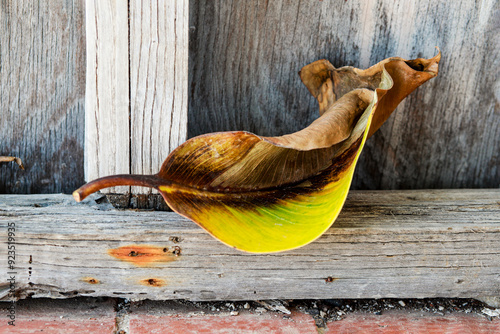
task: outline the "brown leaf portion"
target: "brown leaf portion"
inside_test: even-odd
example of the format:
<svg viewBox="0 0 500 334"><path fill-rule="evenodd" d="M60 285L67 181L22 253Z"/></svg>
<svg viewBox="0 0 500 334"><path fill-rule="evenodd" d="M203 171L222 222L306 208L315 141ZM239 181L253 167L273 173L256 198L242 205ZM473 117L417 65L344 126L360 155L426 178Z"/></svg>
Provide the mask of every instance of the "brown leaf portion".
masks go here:
<svg viewBox="0 0 500 334"><path fill-rule="evenodd" d="M387 94L379 101L378 106L372 120L372 123L368 134L368 138L375 133L397 107L401 101L405 98L418 87L430 79L438 75L438 64L441 58L440 51L436 56L430 59L418 59L406 61L402 60L397 60L389 62L384 66L391 77L394 83L393 89L389 90Z"/></svg>
<svg viewBox="0 0 500 334"><path fill-rule="evenodd" d="M186 186L213 191L245 191L271 188L299 182L317 174L331 165L339 147L334 146L349 137L355 121L367 107L373 98L373 91L359 89L348 93L327 109L322 116L305 129L293 134L277 137L262 137L246 132L227 132L211 134L197 137L183 144L167 158L158 174L159 178L181 183Z"/></svg>
<svg viewBox="0 0 500 334"><path fill-rule="evenodd" d="M295 133L278 137L265 137L265 139L277 145L304 151L330 147L345 140L350 136L356 121L373 99L374 92L367 89L356 89L349 92L336 101L330 102L334 95L331 88L330 79L327 78L325 82L321 87L318 97L318 102L322 98L320 104L320 108L325 107L321 116L307 127L304 129ZM331 92L327 93L322 91L327 89Z"/></svg>
<svg viewBox="0 0 500 334"><path fill-rule="evenodd" d="M300 151L284 147L277 146L256 135L245 132L226 132L197 137L198 140L191 140L179 147L179 151L175 150L163 164L158 177L193 188L218 192L232 191L231 192L263 189L296 182L313 175L331 164L333 148L321 149L310 151ZM185 155L179 152L185 152L189 152Z"/></svg>
<svg viewBox="0 0 500 334"><path fill-rule="evenodd" d="M0 156L0 163L5 162L13 162L13 161L17 163L18 164L20 168L24 170L24 166L20 158L16 157L8 156Z"/></svg>
<svg viewBox="0 0 500 334"><path fill-rule="evenodd" d="M304 84L312 95L318 100L319 106L319 111L321 116L326 111L328 107L334 103L337 99L333 91L333 79L332 75L335 70L334 66L327 60L319 60L303 67L299 73L301 79Z"/></svg>
<svg viewBox="0 0 500 334"><path fill-rule="evenodd" d="M402 100L421 85L438 74L438 67L441 57L441 53L438 48L438 53L435 57L428 59L419 58L412 60L407 60L397 57L388 58L367 69L363 70L348 66L336 69L330 64L324 64L325 60L315 62L307 66L319 63L313 68L319 71L315 78L310 75L304 78L309 81L304 82L310 91L316 92L326 90L325 86L330 86L330 81L333 82L333 96L338 98L347 94L355 88L363 88L374 90L379 86L383 71L386 70L393 81L393 87L379 101L373 117L368 137L374 134L388 118ZM325 94L318 94L318 100ZM329 78L326 75L326 68L328 68ZM329 104L332 99L328 98Z"/></svg>
<svg viewBox="0 0 500 334"><path fill-rule="evenodd" d="M438 74L438 66L441 56L440 50L435 57L428 59L419 58L412 60L407 60L397 57L388 58L365 70L358 69L350 66L341 67L337 69L327 60L319 60L303 67L299 73L302 80L310 92L319 102L320 116L330 110L337 100L347 95L355 89L368 89L373 91L379 86L384 69L389 74L393 81L393 87L379 100L369 132L369 137L379 129L402 100L418 87ZM346 117L338 119L336 140L340 141L346 139L352 126L352 118Z"/></svg>

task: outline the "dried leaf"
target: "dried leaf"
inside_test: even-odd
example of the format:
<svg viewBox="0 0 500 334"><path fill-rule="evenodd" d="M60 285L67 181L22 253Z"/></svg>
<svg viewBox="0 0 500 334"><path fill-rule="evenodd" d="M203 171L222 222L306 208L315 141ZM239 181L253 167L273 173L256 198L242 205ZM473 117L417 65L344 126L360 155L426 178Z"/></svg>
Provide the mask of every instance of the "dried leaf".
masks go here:
<svg viewBox="0 0 500 334"><path fill-rule="evenodd" d="M7 162L16 162L21 169L24 170L24 166L20 158L11 156L0 156L0 163Z"/></svg>
<svg viewBox="0 0 500 334"><path fill-rule="evenodd" d="M215 237L229 246L245 251L257 253L282 251L300 247L314 240L330 227L340 212L347 195L357 160L367 138L382 125L402 99L427 80L437 75L440 54L430 59L404 60L400 58L389 58L365 70L350 67L334 68L327 60L320 60L306 66L300 72L301 79L319 104L321 116L305 129L292 134L279 137L262 137L246 132L223 132L204 135L190 139L169 155L157 175L121 175L106 177L90 182L73 193L77 201L102 188L119 185L135 185L153 187L159 190L168 204L173 210L197 223Z"/></svg>

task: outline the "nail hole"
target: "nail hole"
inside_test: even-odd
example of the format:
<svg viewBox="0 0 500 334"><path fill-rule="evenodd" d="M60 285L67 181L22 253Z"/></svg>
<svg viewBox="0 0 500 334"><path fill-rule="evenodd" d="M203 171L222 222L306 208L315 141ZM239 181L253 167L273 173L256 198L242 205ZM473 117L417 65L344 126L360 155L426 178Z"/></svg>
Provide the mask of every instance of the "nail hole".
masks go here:
<svg viewBox="0 0 500 334"><path fill-rule="evenodd" d="M164 280L156 278L150 278L148 279L144 279L139 282L140 284L149 286L154 287L161 287L165 285L166 283Z"/></svg>
<svg viewBox="0 0 500 334"><path fill-rule="evenodd" d="M138 256L138 253L137 252L132 250L128 255L132 257Z"/></svg>
<svg viewBox="0 0 500 334"><path fill-rule="evenodd" d="M180 256L181 254L181 248L179 246L175 246L173 252L174 255L176 256Z"/></svg>
<svg viewBox="0 0 500 334"><path fill-rule="evenodd" d="M182 241L182 238L181 238L177 236L172 236L168 239L171 241L175 243L178 243Z"/></svg>

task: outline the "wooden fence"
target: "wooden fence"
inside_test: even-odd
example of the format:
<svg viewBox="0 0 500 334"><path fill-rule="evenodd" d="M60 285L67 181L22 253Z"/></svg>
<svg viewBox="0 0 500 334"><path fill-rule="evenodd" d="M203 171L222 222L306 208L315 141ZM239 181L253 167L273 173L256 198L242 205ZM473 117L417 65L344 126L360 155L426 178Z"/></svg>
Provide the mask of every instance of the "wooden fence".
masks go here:
<svg viewBox="0 0 500 334"><path fill-rule="evenodd" d="M317 117L317 104L300 82L297 72L303 65L320 58L327 58L336 66L349 65L365 67L389 56L416 57L433 55L438 45L443 53L439 76L410 96L375 136L370 139L357 167L353 189L457 188L495 188L500 186L500 129L499 92L500 14L498 1L399 1L385 0L285 1L279 0L270 2L238 1L190 1L189 6L189 35L188 136L222 130L247 130L263 135L279 135L300 129ZM0 193L69 193L84 182L84 170L85 17L85 3L80 0L34 1L10 0L1 3L0 67L0 154L19 155L27 166L24 172L11 165L0 166ZM142 16L132 15L116 33L123 41L131 39L130 63L121 69L130 72L130 102L128 92L118 99L133 116L152 109L154 73L168 73L168 65L153 57L167 57L156 43L165 26L157 26L173 10L159 5L142 11ZM176 143L182 140L182 124L177 125L181 135L169 145L156 137L170 125L151 121L150 114L131 120L130 135L143 139L144 151L128 147L130 155L125 167L133 171L154 171ZM139 1L130 1L128 7L119 1L88 1L92 4L119 3L132 14ZM139 47L134 37L140 32L149 38ZM154 145L146 149L145 139L152 139ZM127 61L125 49L118 56ZM112 147L116 144L109 141L101 145ZM97 161L88 161L87 166L96 165ZM126 146L115 149L128 151Z"/></svg>
<svg viewBox="0 0 500 334"><path fill-rule="evenodd" d="M16 297L112 296L139 299L377 298L383 297L499 297L498 237L500 220L500 189L442 190L446 188L500 188L500 39L500 6L497 0L471 1L338 0L330 1L225 1L67 0L45 1L9 0L0 3L0 155L20 156L27 170L19 170L15 164L0 165L0 227L6 231L8 224L14 223L18 241L16 269L18 274ZM297 71L306 64L325 57L336 66L350 65L365 68L389 56L432 57L437 45L443 50L439 76L415 91L368 142L357 167L352 189L366 189L350 195L338 223L317 241L299 250L273 255L249 255L225 247L194 224L171 212L118 211L97 196L77 205L70 196L55 193L69 193L89 179L113 173L154 173L168 153L188 137L221 130L246 130L262 135L280 135L301 129L318 116L316 103L300 82ZM140 207L162 206L147 189L114 189L141 195ZM7 299L10 285L0 282L0 299ZM132 200L119 195L118 200L130 207ZM7 268L6 256L1 258L0 267ZM0 252L7 254L5 241ZM410 188L428 189L395 191Z"/></svg>

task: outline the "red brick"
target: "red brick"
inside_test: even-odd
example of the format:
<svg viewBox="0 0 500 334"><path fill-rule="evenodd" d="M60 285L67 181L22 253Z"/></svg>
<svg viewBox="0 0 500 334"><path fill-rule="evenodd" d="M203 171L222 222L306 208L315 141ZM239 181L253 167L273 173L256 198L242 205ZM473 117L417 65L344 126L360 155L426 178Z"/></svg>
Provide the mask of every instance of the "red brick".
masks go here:
<svg viewBox="0 0 500 334"><path fill-rule="evenodd" d="M16 326L8 326L6 322L2 321L0 324L0 334L30 334L34 333L55 334L84 333L109 334L114 332L115 324L114 318L92 319L62 319L52 318L52 319L44 317L44 319L24 319L16 320Z"/></svg>
<svg viewBox="0 0 500 334"><path fill-rule="evenodd" d="M0 334L42 333L47 334L90 333L104 334L113 333L115 328L115 312L112 302L98 302L91 299L80 298L69 300L55 300L39 299L23 300L16 303L15 326L8 325L8 320L6 312L6 308L10 303L0 303Z"/></svg>
<svg viewBox="0 0 500 334"><path fill-rule="evenodd" d="M490 321L485 317L475 314L454 313L443 315L413 311L388 311L381 315L377 315L357 312L349 314L343 320L327 323L327 329L324 333L343 333L347 334L352 333L361 334L365 333L374 334L409 333L416 334L420 333L431 334L433 333L446 334L458 333L463 334L481 334L500 333L500 319L497 318Z"/></svg>
<svg viewBox="0 0 500 334"><path fill-rule="evenodd" d="M310 316L300 313L293 312L289 319L284 318L282 314L278 314L269 312L261 315L244 312L236 316L224 315L194 315L189 317L185 314L169 315L162 316L142 314L132 314L129 322L130 333L135 334L150 333L167 334L171 333L200 334L208 333L213 334L285 334L298 334L317 333L316 327L313 320Z"/></svg>

